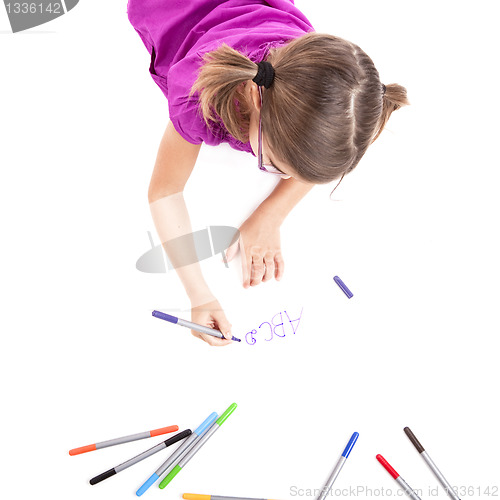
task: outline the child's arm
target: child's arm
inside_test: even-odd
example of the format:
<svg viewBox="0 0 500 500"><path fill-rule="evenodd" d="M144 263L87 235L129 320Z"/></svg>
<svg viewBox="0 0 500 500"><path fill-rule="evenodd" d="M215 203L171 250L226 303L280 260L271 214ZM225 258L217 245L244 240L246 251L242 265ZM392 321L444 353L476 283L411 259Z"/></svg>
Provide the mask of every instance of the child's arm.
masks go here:
<svg viewBox="0 0 500 500"><path fill-rule="evenodd" d="M280 226L285 218L298 203L314 186L314 184L302 182L292 178L279 181L276 187L268 197L261 204L256 211L261 211L274 217Z"/></svg>
<svg viewBox="0 0 500 500"><path fill-rule="evenodd" d="M236 253L239 246L242 252L243 284L245 288L256 285L263 281L267 281L275 277L278 281L282 277L284 270L284 262L281 254L279 229L282 223L292 208L312 189L313 185L292 179L281 180L273 191L244 223L240 228L240 239L227 250L227 260L230 261Z"/></svg>
<svg viewBox="0 0 500 500"><path fill-rule="evenodd" d="M150 204L159 199L172 194L182 192L191 174L198 156L201 145L195 145L188 142L179 135L173 126L171 122L169 122L161 141L149 187L148 196Z"/></svg>
<svg viewBox="0 0 500 500"><path fill-rule="evenodd" d="M149 187L148 196L151 212L158 234L171 263L173 264L191 302L192 310L192 321L219 329L231 339L230 325L216 299L211 292L201 272L201 268L197 260L193 241L186 237L181 249L178 245L168 244L180 236L192 234L192 230L188 212L184 201L183 192L186 183L194 167L201 145L193 145L182 138L175 129L171 123L169 123L161 141ZM224 345L231 342L195 332L191 333L213 345ZM193 257L188 265L183 265L190 256Z"/></svg>

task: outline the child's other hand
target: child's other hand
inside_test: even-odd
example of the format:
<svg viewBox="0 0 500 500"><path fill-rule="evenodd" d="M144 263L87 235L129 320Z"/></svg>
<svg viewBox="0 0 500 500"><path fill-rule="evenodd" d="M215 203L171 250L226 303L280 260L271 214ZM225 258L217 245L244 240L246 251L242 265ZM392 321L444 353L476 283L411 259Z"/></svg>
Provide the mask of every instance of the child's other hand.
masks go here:
<svg viewBox="0 0 500 500"><path fill-rule="evenodd" d="M241 251L241 256L243 276L243 286L246 288L257 285L263 281L268 281L274 277L279 281L284 274L284 262L281 254L280 239L280 226L270 214L262 213L256 211L247 219L239 229L240 233L239 239L229 247L226 253L226 257L228 262L232 260L236 254L239 248Z"/></svg>
<svg viewBox="0 0 500 500"><path fill-rule="evenodd" d="M208 303L191 308L191 321L210 328L218 329L225 335L226 339L221 339L192 330L191 333L195 336L206 342L212 346L224 346L232 343L231 338L232 338L231 329L231 325L227 319L218 301L214 300Z"/></svg>

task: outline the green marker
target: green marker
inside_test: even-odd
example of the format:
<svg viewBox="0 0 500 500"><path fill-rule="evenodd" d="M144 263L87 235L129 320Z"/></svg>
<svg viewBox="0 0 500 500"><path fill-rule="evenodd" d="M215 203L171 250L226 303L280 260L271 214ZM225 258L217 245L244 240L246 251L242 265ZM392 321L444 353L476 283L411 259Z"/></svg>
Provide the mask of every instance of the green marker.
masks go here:
<svg viewBox="0 0 500 500"><path fill-rule="evenodd" d="M209 429L201 439L197 443L179 462L159 484L159 488L164 489L172 480L208 440L220 427L234 411L237 407L237 403L232 403L227 409Z"/></svg>

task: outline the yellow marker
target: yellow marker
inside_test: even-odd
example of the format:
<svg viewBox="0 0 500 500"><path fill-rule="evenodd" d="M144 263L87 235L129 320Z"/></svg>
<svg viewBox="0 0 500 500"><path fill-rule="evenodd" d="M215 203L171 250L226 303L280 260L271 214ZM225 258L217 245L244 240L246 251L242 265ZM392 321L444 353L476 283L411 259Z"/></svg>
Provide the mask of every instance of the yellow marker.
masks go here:
<svg viewBox="0 0 500 500"><path fill-rule="evenodd" d="M245 497L218 496L210 495L205 495L188 493L184 493L182 497L186 500L272 500L270 499L257 499Z"/></svg>

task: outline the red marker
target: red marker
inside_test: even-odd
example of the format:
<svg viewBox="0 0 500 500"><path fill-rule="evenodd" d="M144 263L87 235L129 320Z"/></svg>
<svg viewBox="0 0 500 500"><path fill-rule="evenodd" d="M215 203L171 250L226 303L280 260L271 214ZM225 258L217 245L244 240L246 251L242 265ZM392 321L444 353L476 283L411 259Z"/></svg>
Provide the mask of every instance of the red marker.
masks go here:
<svg viewBox="0 0 500 500"><path fill-rule="evenodd" d="M378 454L376 457L377 459L402 488L404 488L406 494L413 500L421 500L420 498L403 479L395 470L386 460L382 455Z"/></svg>

